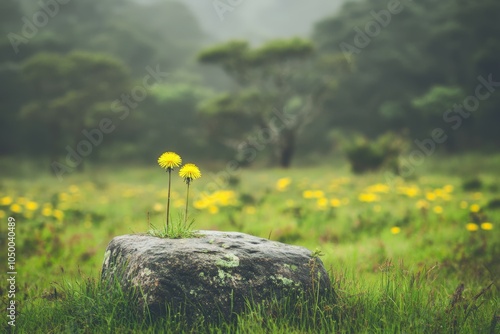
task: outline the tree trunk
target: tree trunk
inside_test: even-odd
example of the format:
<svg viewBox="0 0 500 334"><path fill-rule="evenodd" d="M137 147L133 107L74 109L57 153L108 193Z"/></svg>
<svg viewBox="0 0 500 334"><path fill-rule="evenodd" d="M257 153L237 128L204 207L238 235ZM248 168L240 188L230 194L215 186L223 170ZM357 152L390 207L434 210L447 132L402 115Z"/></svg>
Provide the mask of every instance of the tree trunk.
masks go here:
<svg viewBox="0 0 500 334"><path fill-rule="evenodd" d="M285 130L281 137L279 151L280 149L279 155L279 159L280 167L285 168L289 168L291 164L293 156L295 152L295 134L293 130Z"/></svg>

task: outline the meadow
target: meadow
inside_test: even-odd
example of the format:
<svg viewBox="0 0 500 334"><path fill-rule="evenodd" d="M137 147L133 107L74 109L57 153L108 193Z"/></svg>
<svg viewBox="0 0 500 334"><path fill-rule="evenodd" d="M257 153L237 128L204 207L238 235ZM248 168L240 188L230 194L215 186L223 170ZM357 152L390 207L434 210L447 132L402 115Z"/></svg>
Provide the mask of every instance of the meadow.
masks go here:
<svg viewBox="0 0 500 334"><path fill-rule="evenodd" d="M429 159L408 179L390 176L383 172L353 175L344 162L289 169L245 169L227 178L217 180L218 166L205 167L199 163L203 176L192 184L190 215L194 220L194 228L243 232L320 251L337 293L336 302L319 301L314 305L297 304L289 308L277 304L267 309L255 306L235 323L215 325L204 329L208 332L270 333L357 333L361 332L454 333L500 333L500 161L500 156L468 156ZM113 236L147 231L151 225L160 226L164 223L167 192L167 174L152 162L151 167L88 167L85 173L66 176L61 182L48 174L18 171L0 179L1 263L7 263L6 229L8 216L16 218L18 332L84 332L159 332L198 331L179 321L166 320L160 324L134 318L120 294L107 296L100 291L99 274L105 248ZM172 181L172 217L182 219L185 202L185 186L178 177ZM2 309L7 306L6 283L0 286Z"/></svg>

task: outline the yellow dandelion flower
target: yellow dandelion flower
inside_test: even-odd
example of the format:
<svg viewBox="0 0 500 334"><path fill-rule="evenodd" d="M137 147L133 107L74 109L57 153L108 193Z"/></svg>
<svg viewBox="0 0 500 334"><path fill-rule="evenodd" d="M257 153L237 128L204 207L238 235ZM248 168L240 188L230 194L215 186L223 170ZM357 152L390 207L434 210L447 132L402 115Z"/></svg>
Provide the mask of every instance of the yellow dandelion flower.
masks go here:
<svg viewBox="0 0 500 334"><path fill-rule="evenodd" d="M19 204L15 203L10 206L10 210L15 213L20 213L22 212L22 208Z"/></svg>
<svg viewBox="0 0 500 334"><path fill-rule="evenodd" d="M244 208L244 212L247 214L252 215L256 213L256 208L253 206L247 206Z"/></svg>
<svg viewBox="0 0 500 334"><path fill-rule="evenodd" d="M279 191L284 191L288 188L291 183L291 179L288 177L284 177L286 178L282 178L278 179L277 183L276 184L276 189Z"/></svg>
<svg viewBox="0 0 500 334"><path fill-rule="evenodd" d="M219 212L219 208L217 206L213 205L211 206L210 206L208 210L210 214L217 214Z"/></svg>
<svg viewBox="0 0 500 334"><path fill-rule="evenodd" d="M58 197L61 202L64 202L69 201L70 197L71 196L67 193L63 192L58 194Z"/></svg>
<svg viewBox="0 0 500 334"><path fill-rule="evenodd" d="M313 192L313 197L318 199L324 197L324 192L320 190L316 190L314 191Z"/></svg>
<svg viewBox="0 0 500 334"><path fill-rule="evenodd" d="M427 209L429 206L429 202L428 202L425 200L420 200L416 202L416 207L419 209Z"/></svg>
<svg viewBox="0 0 500 334"><path fill-rule="evenodd" d="M23 216L27 219L32 219L34 215L35 214L31 211L25 211L23 214Z"/></svg>
<svg viewBox="0 0 500 334"><path fill-rule="evenodd" d="M181 165L182 161L181 157L177 154L173 152L165 152L158 158L158 162L159 166L167 170L171 170Z"/></svg>
<svg viewBox="0 0 500 334"><path fill-rule="evenodd" d="M153 206L153 210L156 212L162 212L164 208L164 206L160 203L155 203Z"/></svg>
<svg viewBox="0 0 500 334"><path fill-rule="evenodd" d="M210 203L208 200L204 199L200 199L196 201L195 201L193 205L196 209L200 210L204 209L208 207Z"/></svg>
<svg viewBox="0 0 500 334"><path fill-rule="evenodd" d="M398 193L403 194L411 198L415 197L416 196L420 193L420 189L418 187L414 186L401 186L397 188Z"/></svg>
<svg viewBox="0 0 500 334"><path fill-rule="evenodd" d="M401 228L396 226L392 226L394 227L391 227L390 232L391 230L391 233L395 235L400 233L401 232Z"/></svg>
<svg viewBox="0 0 500 334"><path fill-rule="evenodd" d="M470 207L470 211L474 213L476 213L480 211L481 209L479 205L477 204L472 204Z"/></svg>
<svg viewBox="0 0 500 334"><path fill-rule="evenodd" d="M484 230L488 230L488 231L493 229L493 224L490 222L483 222L482 224L481 222L480 228Z"/></svg>
<svg viewBox="0 0 500 334"><path fill-rule="evenodd" d="M436 198L437 197L435 193L433 192L427 192L426 195L426 199L429 201L434 201Z"/></svg>
<svg viewBox="0 0 500 334"><path fill-rule="evenodd" d="M433 209L433 211L437 214L442 214L443 212L443 208L440 206L435 206Z"/></svg>
<svg viewBox="0 0 500 334"><path fill-rule="evenodd" d="M310 190L307 190L303 191L303 195L302 193L303 198L308 199L314 198L314 191Z"/></svg>
<svg viewBox="0 0 500 334"><path fill-rule="evenodd" d="M328 199L323 197L324 198L318 198L316 203L318 208L321 209L326 209L329 203Z"/></svg>
<svg viewBox="0 0 500 334"><path fill-rule="evenodd" d="M11 205L13 201L11 197L9 196L5 196L0 199L0 204L6 206Z"/></svg>
<svg viewBox="0 0 500 334"><path fill-rule="evenodd" d="M358 197L358 199L359 201L369 203L374 202L379 200L379 198L376 194L372 193L361 193Z"/></svg>
<svg viewBox="0 0 500 334"><path fill-rule="evenodd" d="M39 206L38 203L37 203L33 201L28 201L25 206L27 210L32 211L33 211L37 210Z"/></svg>
<svg viewBox="0 0 500 334"><path fill-rule="evenodd" d="M463 201L463 199L460 203L460 208L463 209L467 209L468 207L469 206L467 201Z"/></svg>
<svg viewBox="0 0 500 334"><path fill-rule="evenodd" d="M466 225L466 229L469 231L474 232L472 231L476 231L480 228L479 227L477 224L473 223L469 223L467 224Z"/></svg>
<svg viewBox="0 0 500 334"><path fill-rule="evenodd" d="M445 185L443 188L443 189L446 193L450 193L453 192L454 188L454 186L447 184L449 185Z"/></svg>
<svg viewBox="0 0 500 334"><path fill-rule="evenodd" d="M199 169L196 165L191 163L188 163L181 167L181 168L179 172L179 176L183 178L188 185L191 181L197 179L201 177L201 173Z"/></svg>
<svg viewBox="0 0 500 334"><path fill-rule="evenodd" d="M330 205L333 207L337 207L341 206L341 202L338 198L334 198L330 200Z"/></svg>
<svg viewBox="0 0 500 334"><path fill-rule="evenodd" d="M388 193L390 190L389 186L385 184L378 183L370 186L365 189L366 192L369 193Z"/></svg>
<svg viewBox="0 0 500 334"><path fill-rule="evenodd" d="M58 221L62 221L64 218L64 212L62 210L56 209L54 210L53 211L53 217L55 217Z"/></svg>
<svg viewBox="0 0 500 334"><path fill-rule="evenodd" d="M48 217L52 216L53 212L52 208L47 206L42 209L42 215Z"/></svg>

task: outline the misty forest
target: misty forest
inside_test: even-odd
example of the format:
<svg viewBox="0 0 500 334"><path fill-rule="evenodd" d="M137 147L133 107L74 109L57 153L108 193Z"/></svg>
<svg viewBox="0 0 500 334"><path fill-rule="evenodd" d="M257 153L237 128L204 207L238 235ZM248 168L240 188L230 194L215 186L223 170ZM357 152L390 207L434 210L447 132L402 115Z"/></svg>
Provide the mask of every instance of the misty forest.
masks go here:
<svg viewBox="0 0 500 334"><path fill-rule="evenodd" d="M7 279L0 284L1 329L19 333L500 333L500 3L494 0L2 0L0 3L0 268ZM147 252L135 275L130 254L125 266L132 268L124 277L108 276L118 235L153 239L146 242L166 242L173 249L187 240L194 250L206 240L203 259L214 266L214 277L190 287L195 278L182 278L174 289L169 276L178 261L149 274ZM300 277L301 264L284 264L282 269L272 249L257 258L276 263L271 274L260 274L245 257L252 252L232 240L213 251L223 257L210 262L215 231L227 238L234 232L275 243L276 247L298 246L307 254L305 277ZM157 308L144 276L157 277L168 291ZM196 280L210 275L211 269L185 269L197 273ZM267 291L263 282L272 286L269 294L247 296L244 291ZM203 302L203 295L213 299L217 314ZM178 255L193 266L202 260Z"/></svg>

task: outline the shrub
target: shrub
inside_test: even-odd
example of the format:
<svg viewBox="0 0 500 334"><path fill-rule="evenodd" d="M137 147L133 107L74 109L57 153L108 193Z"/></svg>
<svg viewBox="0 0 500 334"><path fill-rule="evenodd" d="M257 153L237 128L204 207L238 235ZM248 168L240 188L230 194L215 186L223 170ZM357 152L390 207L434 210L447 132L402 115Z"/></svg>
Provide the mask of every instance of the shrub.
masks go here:
<svg viewBox="0 0 500 334"><path fill-rule="evenodd" d="M369 171L374 171L383 168L388 168L394 170L395 172L399 172L399 165L398 158L407 146L406 140L402 137L393 133L387 133L374 140L370 140L365 137L357 135L354 139L343 145L343 149L354 173L360 174Z"/></svg>

